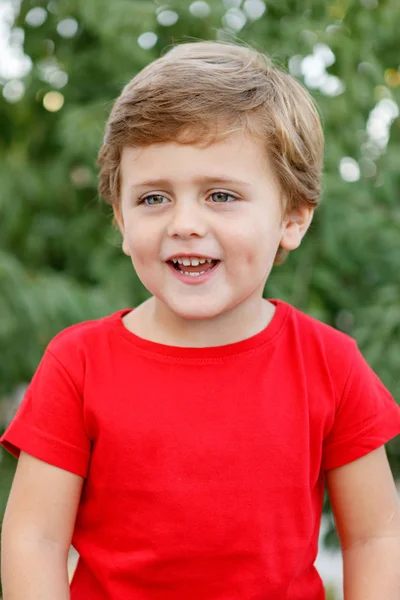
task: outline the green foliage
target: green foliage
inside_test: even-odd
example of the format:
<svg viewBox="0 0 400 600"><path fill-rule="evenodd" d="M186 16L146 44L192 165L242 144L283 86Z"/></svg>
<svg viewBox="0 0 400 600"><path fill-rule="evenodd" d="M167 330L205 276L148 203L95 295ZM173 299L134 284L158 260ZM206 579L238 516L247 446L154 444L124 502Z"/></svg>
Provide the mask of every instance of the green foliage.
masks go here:
<svg viewBox="0 0 400 600"><path fill-rule="evenodd" d="M210 14L201 18L191 14L188 2L170 2L168 9L177 11L180 20L168 27L157 22L156 12L166 8L149 0L55 0L42 2L33 0L24 2L15 25L25 30L25 52L32 58L33 68L24 80L26 88L24 97L14 104L0 98L0 286L0 397L30 378L49 339L61 329L77 321L99 317L121 307L135 305L148 295L134 274L129 260L122 254L117 233L112 229L110 209L97 201L95 162L106 118L113 101L130 78L174 42L190 39L235 39L235 34L222 19L228 10L221 0L209 0ZM367 121L377 102L386 98L399 103L398 38L400 19L396 0L332 0L269 0L265 14L252 22L250 18L238 34L240 39L264 51L285 67L311 54L317 43L329 46L337 59L326 71L340 79L345 87L343 93L333 96L313 89L322 116L326 138L324 200L302 247L271 275L266 291L268 296L281 298L356 337L365 356L395 396L400 399L399 359L400 353L400 206L399 202L400 118L393 119L387 150L379 152L367 135ZM68 84L59 90L65 102L58 112L48 112L42 103L46 93L55 89L55 78L48 74L51 66L68 73ZM361 178L354 182L344 181L339 174L339 162L346 156L360 162ZM26 13L36 5L47 9L47 19L40 27L31 27L25 23ZM78 33L69 39L57 34L57 26L65 17L78 20ZM158 35L157 44L150 50L141 49L137 41L139 34L151 31ZM391 447L391 464L400 472L400 454L394 443Z"/></svg>

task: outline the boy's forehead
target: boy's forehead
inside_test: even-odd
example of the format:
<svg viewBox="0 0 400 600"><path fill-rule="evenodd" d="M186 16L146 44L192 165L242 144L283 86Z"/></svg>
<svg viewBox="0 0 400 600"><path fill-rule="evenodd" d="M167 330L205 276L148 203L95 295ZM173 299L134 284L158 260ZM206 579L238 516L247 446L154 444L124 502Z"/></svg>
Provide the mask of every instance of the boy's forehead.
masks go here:
<svg viewBox="0 0 400 600"><path fill-rule="evenodd" d="M253 178L267 172L270 167L266 150L260 141L245 135L233 135L208 144L190 143L185 144L174 141L150 144L146 146L126 146L123 150L121 160L121 171L128 176L132 183L162 179L181 178L185 176L195 180L234 180L244 185L251 185Z"/></svg>

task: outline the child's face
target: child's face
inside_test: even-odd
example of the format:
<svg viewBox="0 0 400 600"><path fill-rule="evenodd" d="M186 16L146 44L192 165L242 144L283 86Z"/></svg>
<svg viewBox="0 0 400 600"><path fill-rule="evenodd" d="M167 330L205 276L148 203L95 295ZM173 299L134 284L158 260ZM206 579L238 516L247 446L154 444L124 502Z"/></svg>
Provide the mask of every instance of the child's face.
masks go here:
<svg viewBox="0 0 400 600"><path fill-rule="evenodd" d="M281 193L261 143L240 133L206 147L166 143L140 148L124 148L121 161L121 203L114 211L123 235L123 251L131 257L136 272L147 289L177 315L186 318L213 318L261 296L279 245L291 250L298 246L312 216L311 210L296 214L293 219L283 219ZM190 266L172 262L181 257L208 258L214 261ZM200 275L190 275L183 272L204 273Z"/></svg>

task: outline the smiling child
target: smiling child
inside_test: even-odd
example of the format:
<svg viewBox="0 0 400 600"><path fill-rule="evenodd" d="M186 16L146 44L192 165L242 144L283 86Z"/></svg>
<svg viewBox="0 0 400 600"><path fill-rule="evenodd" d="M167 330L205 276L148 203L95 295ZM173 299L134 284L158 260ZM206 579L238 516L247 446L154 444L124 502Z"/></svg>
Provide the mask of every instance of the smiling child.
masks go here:
<svg viewBox="0 0 400 600"><path fill-rule="evenodd" d="M306 89L251 48L214 42L180 44L129 81L112 109L100 154L100 193L112 206L122 237L122 248L151 296L139 306L70 327L52 339L16 415L0 442L19 459L4 521L2 544L4 600L313 600L325 599L323 584L315 568L324 491L328 490L343 552L345 600L393 600L400 597L400 515L395 486L383 445L400 432L400 409L360 353L354 340L278 299L263 299L263 289L272 269L301 244L320 200L323 136L317 112ZM67 576L67 556L71 542L81 556L70 588Z"/></svg>

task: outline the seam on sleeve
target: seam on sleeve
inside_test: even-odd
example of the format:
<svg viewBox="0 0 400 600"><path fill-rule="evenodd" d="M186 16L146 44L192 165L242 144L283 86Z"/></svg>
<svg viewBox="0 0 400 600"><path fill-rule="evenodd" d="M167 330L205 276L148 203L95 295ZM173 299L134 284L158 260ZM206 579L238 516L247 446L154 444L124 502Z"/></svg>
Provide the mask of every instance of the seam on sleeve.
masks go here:
<svg viewBox="0 0 400 600"><path fill-rule="evenodd" d="M53 436L44 431L35 425L27 424L25 426L30 428L34 431L38 433L38 434L42 439L47 440L51 443L56 444L63 446L66 450L78 453L86 457L90 457L90 450L85 450L71 443ZM89 437L88 440L90 442Z"/></svg>
<svg viewBox="0 0 400 600"><path fill-rule="evenodd" d="M380 415L379 413L375 413L366 420L360 423L355 424L351 431L346 434L345 436L341 437L333 442L325 445L325 450L331 450L337 447L352 441L353 440L359 440L360 436L367 436L375 432L375 428L381 424L381 423L385 423L385 415Z"/></svg>
<svg viewBox="0 0 400 600"><path fill-rule="evenodd" d="M47 349L47 351L63 370L72 384L76 392L83 401L83 397L81 393L78 389L75 383L70 374L66 368L57 356L49 349Z"/></svg>
<svg viewBox="0 0 400 600"><path fill-rule="evenodd" d="M21 422L16 430L13 428L5 433L1 439L1 445L18 459L21 450L22 451L51 464L80 475L83 477L87 476L91 455L90 451L84 450L65 441L48 435L36 427L26 423Z"/></svg>

